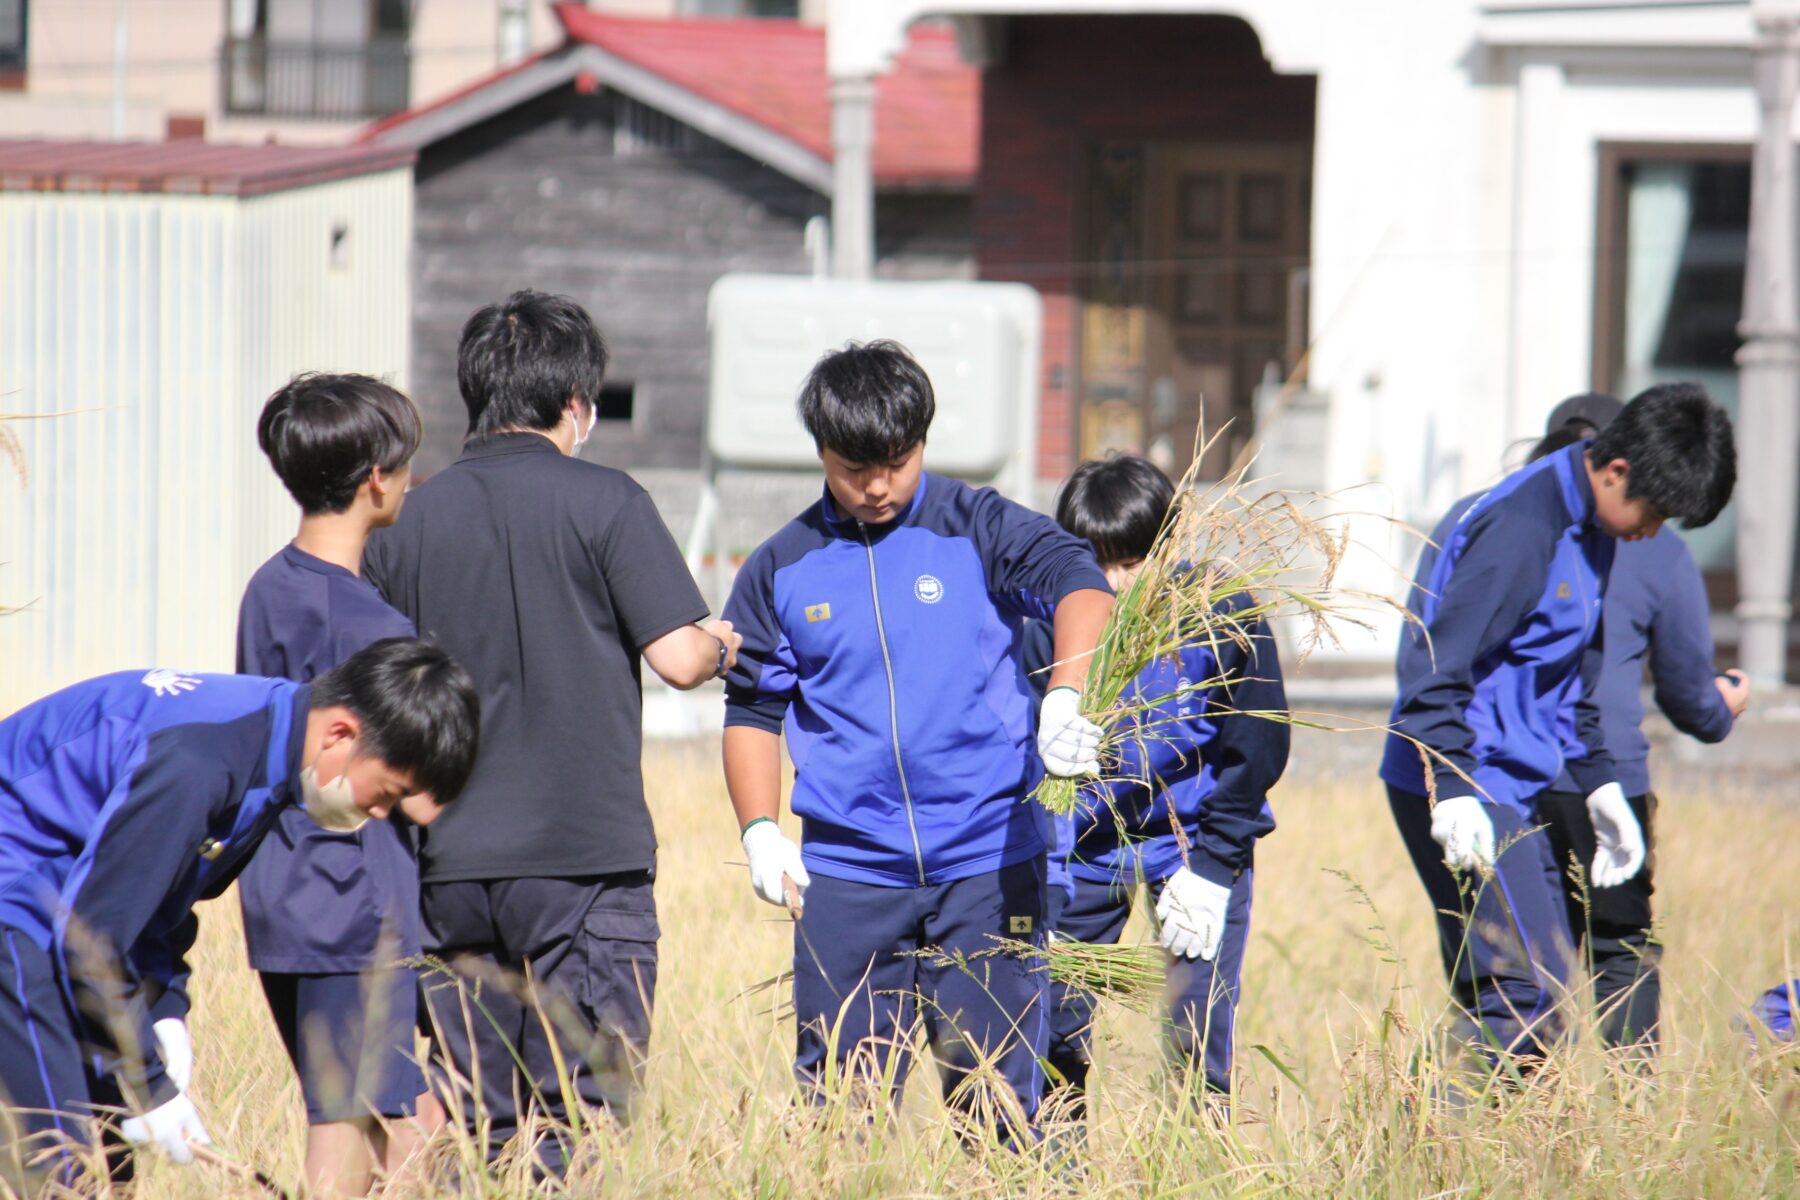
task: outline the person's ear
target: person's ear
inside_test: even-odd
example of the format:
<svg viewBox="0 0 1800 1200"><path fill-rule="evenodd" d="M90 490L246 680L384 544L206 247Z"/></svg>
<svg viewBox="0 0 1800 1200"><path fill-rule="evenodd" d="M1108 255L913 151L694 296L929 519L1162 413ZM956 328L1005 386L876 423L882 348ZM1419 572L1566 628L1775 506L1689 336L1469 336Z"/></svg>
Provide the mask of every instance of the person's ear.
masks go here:
<svg viewBox="0 0 1800 1200"><path fill-rule="evenodd" d="M324 728L320 747L321 751L328 750L341 743L355 740L360 736L362 721L354 712L346 707L336 706L326 710L324 714Z"/></svg>
<svg viewBox="0 0 1800 1200"><path fill-rule="evenodd" d="M371 469L367 482L376 507L380 507L398 492L395 476L397 472L388 470L378 465Z"/></svg>
<svg viewBox="0 0 1800 1200"><path fill-rule="evenodd" d="M1630 470L1629 463L1623 459L1615 458L1606 464L1602 473L1611 484L1622 486L1627 483Z"/></svg>

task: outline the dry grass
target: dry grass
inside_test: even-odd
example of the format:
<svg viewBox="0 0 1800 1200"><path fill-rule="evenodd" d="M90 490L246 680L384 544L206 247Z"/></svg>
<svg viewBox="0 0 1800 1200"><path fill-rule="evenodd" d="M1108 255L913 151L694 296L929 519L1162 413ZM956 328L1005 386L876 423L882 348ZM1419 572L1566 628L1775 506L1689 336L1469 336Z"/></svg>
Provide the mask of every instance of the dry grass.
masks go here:
<svg viewBox="0 0 1800 1200"><path fill-rule="evenodd" d="M1653 1079L1639 1079L1584 1045L1518 1092L1457 1115L1431 1097L1429 1036L1444 1002L1425 904L1371 775L1324 784L1288 783L1273 795L1281 826L1259 851L1258 890L1240 1020L1238 1124L1219 1134L1167 1098L1148 1020L1112 1007L1097 1040L1097 1091L1086 1179L1066 1183L1035 1159L963 1150L944 1118L931 1081L918 1076L896 1126L816 1119L790 1104L791 1021L774 1014L771 994L744 989L785 969L791 946L788 918L750 894L711 746L652 748L646 770L664 849L658 891L664 934L649 1096L632 1130L593 1134L569 1194L698 1197L1097 1195L1121 1196L1298 1195L1722 1196L1795 1194L1797 1056L1751 1062L1729 1022L1759 989L1789 973L1790 925L1800 889L1788 848L1800 842L1800 812L1732 796L1669 795L1663 803L1658 893L1669 951L1665 990L1667 1053ZM196 1007L197 1097L222 1148L291 1186L298 1175L302 1131L298 1095L242 953L231 901L204 909ZM152 1166L140 1197L259 1194L224 1168ZM471 1195L524 1195L530 1190L519 1173L467 1184Z"/></svg>

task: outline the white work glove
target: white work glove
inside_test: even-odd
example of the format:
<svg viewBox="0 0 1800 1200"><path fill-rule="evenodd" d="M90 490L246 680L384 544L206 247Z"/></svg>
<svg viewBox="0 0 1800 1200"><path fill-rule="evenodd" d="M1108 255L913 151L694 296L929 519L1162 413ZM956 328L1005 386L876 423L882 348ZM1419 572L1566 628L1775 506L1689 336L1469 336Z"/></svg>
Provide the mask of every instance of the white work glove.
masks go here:
<svg viewBox="0 0 1800 1200"><path fill-rule="evenodd" d="M120 1132L126 1141L134 1145L153 1143L167 1153L171 1160L179 1164L191 1163L194 1157L190 1143L211 1146L211 1140L193 1104L185 1093L179 1093L172 1099L140 1116L126 1119L120 1124Z"/></svg>
<svg viewBox="0 0 1800 1200"><path fill-rule="evenodd" d="M1103 730L1080 712L1080 692L1067 685L1053 688L1047 693L1040 708L1037 747L1046 768L1051 774L1064 777L1099 774L1098 751Z"/></svg>
<svg viewBox="0 0 1800 1200"><path fill-rule="evenodd" d="M1606 888L1625 883L1637 875L1646 859L1646 846L1642 829L1620 785L1612 781L1589 794L1585 802L1596 837L1597 849L1591 872L1591 884L1597 888Z"/></svg>
<svg viewBox="0 0 1800 1200"><path fill-rule="evenodd" d="M1444 851L1445 862L1452 870L1470 872L1493 865L1495 857L1495 837L1492 821L1475 796L1457 796L1438 800L1432 807L1431 835Z"/></svg>
<svg viewBox="0 0 1800 1200"><path fill-rule="evenodd" d="M181 1092L187 1092L191 1081L194 1058L191 1039L184 1021L178 1018L164 1018L154 1022L153 1029L158 1052L170 1079Z"/></svg>
<svg viewBox="0 0 1800 1200"><path fill-rule="evenodd" d="M810 878L803 864L800 847L784 834L774 821L758 819L742 832L741 841L747 857L753 887L757 895L770 904L786 907L783 880L784 875L792 882L799 898L803 900L805 890L810 884Z"/></svg>
<svg viewBox="0 0 1800 1200"><path fill-rule="evenodd" d="M1161 944L1174 956L1212 961L1217 954L1225 928L1230 889L1207 880L1182 867L1178 869L1165 883L1156 909L1161 929Z"/></svg>

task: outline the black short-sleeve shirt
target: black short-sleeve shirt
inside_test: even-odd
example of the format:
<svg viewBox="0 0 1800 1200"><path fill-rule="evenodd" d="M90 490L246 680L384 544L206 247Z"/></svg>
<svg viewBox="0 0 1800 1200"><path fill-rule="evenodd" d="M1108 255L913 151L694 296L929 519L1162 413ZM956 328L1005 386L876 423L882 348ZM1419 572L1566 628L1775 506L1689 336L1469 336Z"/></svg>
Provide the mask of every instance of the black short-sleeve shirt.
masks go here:
<svg viewBox="0 0 1800 1200"><path fill-rule="evenodd" d="M363 572L391 604L467 667L478 687L482 706L480 757L467 790L423 834L421 860L423 881L576 876L648 869L654 865L655 839L641 784L640 647L707 615L707 608L650 496L623 472L565 456L541 434L515 432L476 439L457 461L410 493L396 525L370 539Z"/></svg>

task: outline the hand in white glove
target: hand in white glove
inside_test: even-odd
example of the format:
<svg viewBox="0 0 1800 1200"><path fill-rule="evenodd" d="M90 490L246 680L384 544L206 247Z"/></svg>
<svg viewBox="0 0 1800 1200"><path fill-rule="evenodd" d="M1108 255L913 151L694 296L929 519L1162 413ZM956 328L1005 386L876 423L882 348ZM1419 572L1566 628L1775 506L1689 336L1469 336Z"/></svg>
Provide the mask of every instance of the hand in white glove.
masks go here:
<svg viewBox="0 0 1800 1200"><path fill-rule="evenodd" d="M187 1092L191 1081L194 1058L191 1039L184 1021L178 1018L164 1018L155 1022L153 1028L157 1049L170 1079L180 1091Z"/></svg>
<svg viewBox="0 0 1800 1200"><path fill-rule="evenodd" d="M1472 796L1457 796L1438 800L1432 808L1431 837L1443 848L1446 864L1453 870L1469 872L1492 866L1495 858L1495 838L1492 821L1477 798Z"/></svg>
<svg viewBox="0 0 1800 1200"><path fill-rule="evenodd" d="M1162 946L1175 956L1212 961L1217 954L1225 928L1230 889L1205 879L1182 867L1165 882L1157 907Z"/></svg>
<svg viewBox="0 0 1800 1200"><path fill-rule="evenodd" d="M1597 851L1591 870L1591 884L1597 888L1611 887L1627 882L1638 874L1646 858L1646 847L1642 829L1620 785L1612 781L1588 795L1586 805L1596 837Z"/></svg>
<svg viewBox="0 0 1800 1200"><path fill-rule="evenodd" d="M1050 689L1040 707L1037 746L1046 768L1051 774L1064 777L1098 774L1098 751L1103 730L1080 712L1080 692L1067 685Z"/></svg>
<svg viewBox="0 0 1800 1200"><path fill-rule="evenodd" d="M194 1106L184 1092L140 1116L125 1119L120 1126L120 1134L130 1143L137 1145L153 1143L162 1148L175 1163L184 1164L192 1162L194 1155L189 1143L211 1146L211 1140Z"/></svg>
<svg viewBox="0 0 1800 1200"><path fill-rule="evenodd" d="M802 903L805 890L810 884L810 878L803 864L800 847L785 835L773 820L757 820L742 832L741 841L747 856L753 887L757 895L770 904L786 907L786 897L783 882L784 875L791 881Z"/></svg>

